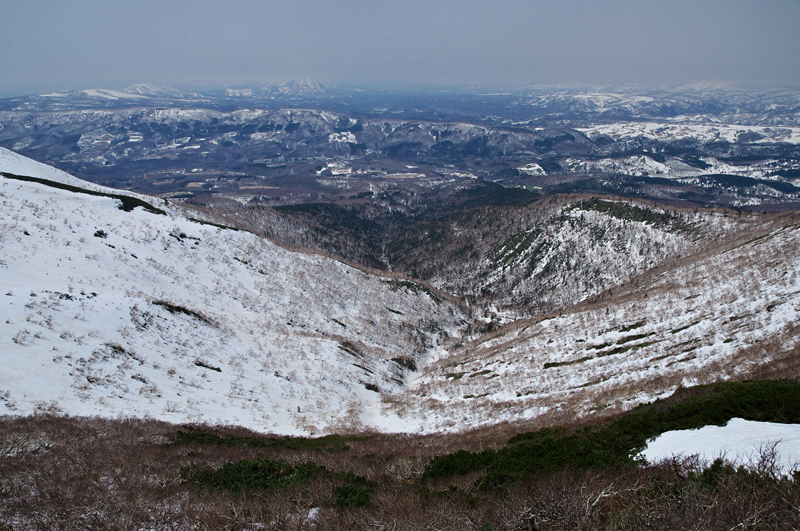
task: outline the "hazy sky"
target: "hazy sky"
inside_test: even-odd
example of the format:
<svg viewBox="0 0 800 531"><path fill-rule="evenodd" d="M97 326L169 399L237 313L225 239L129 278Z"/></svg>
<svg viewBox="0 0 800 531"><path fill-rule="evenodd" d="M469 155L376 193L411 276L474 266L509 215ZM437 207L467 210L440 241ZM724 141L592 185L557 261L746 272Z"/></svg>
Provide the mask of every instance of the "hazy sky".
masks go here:
<svg viewBox="0 0 800 531"><path fill-rule="evenodd" d="M124 87L133 83L152 83L187 88L232 86L310 77L324 81L369 85L470 84L656 83L669 85L698 82L800 85L800 0L606 0L425 0L336 0L234 1L0 0L0 96L68 89Z"/></svg>

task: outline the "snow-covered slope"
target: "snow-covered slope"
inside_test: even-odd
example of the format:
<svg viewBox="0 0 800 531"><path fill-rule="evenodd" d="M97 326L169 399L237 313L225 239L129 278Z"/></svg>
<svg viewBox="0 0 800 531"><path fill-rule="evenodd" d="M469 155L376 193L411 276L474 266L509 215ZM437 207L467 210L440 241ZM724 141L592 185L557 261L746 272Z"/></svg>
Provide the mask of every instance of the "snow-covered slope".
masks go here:
<svg viewBox="0 0 800 531"><path fill-rule="evenodd" d="M620 411L672 394L678 387L762 375L785 378L800 378L800 213L789 213L778 216L764 216L746 233L716 242L708 240L706 250L654 269L596 301L536 319L518 321L452 351L442 352L404 392L384 401L387 415L393 414L424 431L436 429L457 431L464 426L489 425L504 421L529 423L529 427L570 423L577 418Z"/></svg>
<svg viewBox="0 0 800 531"><path fill-rule="evenodd" d="M762 375L800 377L800 214L752 215L746 230L724 231L690 256L678 257L589 302L555 314L513 322L480 338L468 338L469 316L424 285L403 279L378 277L326 257L288 251L250 233L192 220L190 211L162 200L94 186L0 148L0 364L0 408L10 415L44 410L76 414L149 416L175 422L194 421L241 425L265 432L300 434L369 429L391 432L453 432L506 422L528 427L567 423L578 417L619 411L672 393L678 386ZM575 216L595 214L575 209Z"/></svg>
<svg viewBox="0 0 800 531"><path fill-rule="evenodd" d="M73 186L80 187L87 190L111 193L116 193L116 190L79 179L69 174L50 166L40 163L11 151L4 148L0 148L0 172L9 173L17 175L35 177ZM145 196L126 192L127 195L143 198Z"/></svg>
<svg viewBox="0 0 800 531"><path fill-rule="evenodd" d="M181 210L158 199L163 215L139 207L123 212L118 198L78 193L11 177L22 175L101 192L105 190L0 148L0 201L0 340L1 344L0 400L6 413L24 414L43 409L75 414L151 416L172 421L203 421L240 425L277 433L313 433L323 430L347 430L371 423L370 405L379 402L381 392L400 390L410 369L423 362L427 352L454 332L464 317L458 309L417 283L376 277L327 258L288 251L248 233L191 221Z"/></svg>

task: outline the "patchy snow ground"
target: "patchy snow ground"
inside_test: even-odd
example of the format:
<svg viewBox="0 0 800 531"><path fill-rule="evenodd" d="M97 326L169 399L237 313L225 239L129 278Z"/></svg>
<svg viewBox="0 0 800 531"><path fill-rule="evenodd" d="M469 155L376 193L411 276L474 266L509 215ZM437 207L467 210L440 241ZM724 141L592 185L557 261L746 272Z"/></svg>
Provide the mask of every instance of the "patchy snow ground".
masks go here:
<svg viewBox="0 0 800 531"><path fill-rule="evenodd" d="M154 198L146 198L168 213L160 216L140 208L122 212L119 200L57 189L50 186L3 177L0 181L0 363L0 406L6 413L27 414L43 409L81 415L154 417L175 422L191 421L241 425L265 432L305 434L363 428L367 405L380 400L380 392L400 390L411 365L423 363L426 352L455 333L464 316L457 307L430 295L422 285L371 275L331 259L286 250L251 234L189 220L180 208ZM0 148L0 172L44 178L100 191L109 190L94 186Z"/></svg>
<svg viewBox="0 0 800 531"><path fill-rule="evenodd" d="M761 368L776 364L796 369L800 350L800 215L794 213L754 220L753 231L716 242L708 241L709 248L648 272L597 301L538 318L521 320L438 356L400 395L384 400L383 406L421 431L458 431L464 426L488 426L501 421L529 422L531 427L569 423L592 414L620 412L671 394L679 387L746 377Z"/></svg>
<svg viewBox="0 0 800 531"><path fill-rule="evenodd" d="M735 465L755 465L765 450L770 450L773 444L778 457L779 468L785 474L789 474L794 470L800 470L800 425L750 421L734 417L724 426L707 426L694 430L677 430L664 433L649 442L647 447L641 454L648 462L652 463L675 456L687 456L698 455L702 461L708 464L716 458L721 458Z"/></svg>
<svg viewBox="0 0 800 531"><path fill-rule="evenodd" d="M622 140L638 138L663 138L667 137L677 139L685 138L699 140L703 142L716 142L723 141L733 143L739 142L758 143L765 143L782 142L796 144L800 144L800 127L783 127L751 126L728 124L713 124L646 122L619 122L617 123L596 125L576 129L591 139L607 136L617 140Z"/></svg>
<svg viewBox="0 0 800 531"><path fill-rule="evenodd" d="M800 215L770 216L737 240L724 239L698 254L654 270L603 299L553 315L519 321L469 343L459 344L468 316L418 283L372 275L328 258L286 250L252 234L189 220L191 213L162 200L137 195L166 212L163 216L140 208L120 210L120 201L0 176L0 407L6 414L28 414L41 410L80 415L152 417L169 421L235 424L263 432L307 435L365 429L393 432L453 432L505 422L563 423L600 411L619 411L672 394L676 387L743 376L770 363L791 365L800 345ZM0 172L34 176L101 192L134 195L89 184L0 148Z"/></svg>
<svg viewBox="0 0 800 531"><path fill-rule="evenodd" d="M659 162L646 155L631 155L633 156L603 158L595 160L586 160L578 158L567 158L560 162L565 171L577 173L611 174L644 177L648 176L672 179L690 179L702 176L723 175L733 175L758 179L775 180L782 182L781 178L775 176L777 171L791 169L796 169L796 164L772 160L759 161L736 165L721 161L713 157L703 157L702 162L708 167L700 168L688 164L678 157L665 157L664 162Z"/></svg>

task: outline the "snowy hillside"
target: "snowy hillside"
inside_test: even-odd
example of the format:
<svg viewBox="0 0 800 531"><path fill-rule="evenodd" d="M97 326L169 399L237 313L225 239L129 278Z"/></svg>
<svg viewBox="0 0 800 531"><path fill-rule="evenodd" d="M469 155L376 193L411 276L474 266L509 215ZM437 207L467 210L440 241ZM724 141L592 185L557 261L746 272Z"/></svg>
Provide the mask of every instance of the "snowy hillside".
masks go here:
<svg viewBox="0 0 800 531"><path fill-rule="evenodd" d="M650 271L595 302L532 320L521 320L440 356L402 393L386 401L387 414L394 414L424 431L435 428L457 431L461 427L509 421L529 421L532 425L565 424L591 414L624 410L672 394L678 387L767 374L782 378L796 378L800 372L800 245L800 214L763 217L751 230L715 244L709 241L705 251Z"/></svg>
<svg viewBox="0 0 800 531"><path fill-rule="evenodd" d="M3 371L0 375L0 406L7 415L47 411L84 415L152 417L174 422L205 422L241 425L266 433L309 434L370 429L387 432L452 432L507 422L526 427L569 423L576 418L619 411L671 394L678 386L763 375L798 377L800 344L800 214L748 215L746 224L725 213L709 212L703 239L689 245L638 229L619 242L619 252L648 256L635 243L640 240L663 242L659 251L676 257L585 303L553 314L513 322L481 337L468 335L480 328L451 299L413 281L372 275L330 258L287 250L250 233L192 219L192 211L163 200L94 186L0 148L0 336ZM580 236L584 221L601 217L610 232L621 222L611 204L585 203L567 212L566 226ZM536 234L520 234L505 247L500 261L513 270L530 254ZM665 213L660 226L678 228L692 220ZM563 241L584 241L565 232Z"/></svg>
<svg viewBox="0 0 800 531"><path fill-rule="evenodd" d="M177 422L200 421L239 425L279 433L314 433L320 430L347 430L374 423L370 415L382 392L401 390L408 373L434 348L455 332L464 315L421 285L401 280L375 277L331 259L287 251L251 234L192 221L180 209L161 200L152 212L141 208L123 211L119 199L69 191L12 177L24 175L101 192L105 190L0 148L2 216L0 220L0 317L3 373L0 377L0 397L6 413L25 414L40 410L108 416L149 416Z"/></svg>
<svg viewBox="0 0 800 531"><path fill-rule="evenodd" d="M484 298L498 307L513 307L519 315L536 315L571 306L624 283L652 268L693 252L708 243L746 228L750 218L709 210L668 209L640 201L617 198L600 199L583 196L557 196L544 199L523 207L505 209L501 212L461 210L435 225L412 226L401 236L399 248L392 257L394 270L414 271L415 275L450 293Z"/></svg>

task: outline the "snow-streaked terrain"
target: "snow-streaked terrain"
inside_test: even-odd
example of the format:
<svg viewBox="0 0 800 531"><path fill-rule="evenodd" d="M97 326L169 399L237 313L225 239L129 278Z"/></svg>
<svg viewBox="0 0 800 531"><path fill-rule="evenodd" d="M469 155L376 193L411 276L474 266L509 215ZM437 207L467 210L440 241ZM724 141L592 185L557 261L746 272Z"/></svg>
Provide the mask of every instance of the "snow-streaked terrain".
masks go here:
<svg viewBox="0 0 800 531"><path fill-rule="evenodd" d="M755 465L763 455L772 450L776 452L778 469L787 474L800 468L800 425L750 421L734 417L724 426L707 426L694 430L678 430L663 433L648 443L647 448L641 452L641 456L652 463L675 456L688 456L697 455L706 465L718 457L735 465Z"/></svg>
<svg viewBox="0 0 800 531"><path fill-rule="evenodd" d="M622 122L610 124L600 124L589 127L576 128L593 140L603 136L609 137L615 140L628 140L636 138L655 138L690 139L706 143L722 141L732 143L742 142L757 143L769 143L782 142L796 144L800 143L800 127L777 127L715 123L675 123L653 122Z"/></svg>
<svg viewBox="0 0 800 531"><path fill-rule="evenodd" d="M567 171L579 173L609 174L642 177L656 177L676 180L675 185L679 179L690 179L702 176L724 175L733 175L755 179L766 179L776 181L779 185L784 181L775 176L778 171L790 169L794 169L796 165L776 160L767 160L737 165L722 161L714 157L703 157L701 161L705 167L701 168L695 167L676 157L668 157L662 162L646 155L631 155L633 156L603 158L596 160L585 160L577 158L568 158L562 161L562 167Z"/></svg>
<svg viewBox="0 0 800 531"><path fill-rule="evenodd" d="M199 421L238 425L279 433L314 433L320 430L347 430L374 423L367 409L379 399L379 391L400 390L409 368L457 328L464 316L458 309L417 284L370 275L329 258L287 251L251 234L190 221L180 209L153 198L168 215L159 215L137 208L128 213L119 209L119 200L71 192L3 177L0 183L1 214L0 223L0 317L3 371L0 380L0 398L6 413L24 414L47 409L73 414L150 416L178 422ZM0 171L103 189L0 149Z"/></svg>
<svg viewBox="0 0 800 531"><path fill-rule="evenodd" d="M521 320L448 352L443 351L403 393L386 402L387 414L394 414L422 430L459 430L463 426L489 425L502 420L529 421L531 426L569 423L592 414L621 411L671 394L679 387L729 379L741 379L770 367L785 367L780 377L797 377L800 354L800 244L800 216L795 213L763 218L750 232L716 242L708 241L708 248L696 254L656 268L594 302L535 319Z"/></svg>
<svg viewBox="0 0 800 531"><path fill-rule="evenodd" d="M509 422L531 427L567 423L578 418L621 411L672 393L677 387L748 376L772 366L796 374L800 349L800 215L746 215L746 223L730 212L709 212L716 235L693 247L695 255L677 257L590 302L557 313L517 321L478 338L466 334L472 319L453 303L418 282L376 276L323 256L289 251L252 234L190 219L193 212L154 197L136 196L154 207L122 211L119 200L16 179L13 175L33 176L101 193L122 193L90 184L0 148L0 201L0 357L0 405L9 415L48 411L90 415L153 417L175 422L191 421L241 425L263 432L303 434L370 429L389 432L455 432ZM576 208L567 217L573 221L607 214ZM507 262L511 267L522 250L517 241Z"/></svg>

